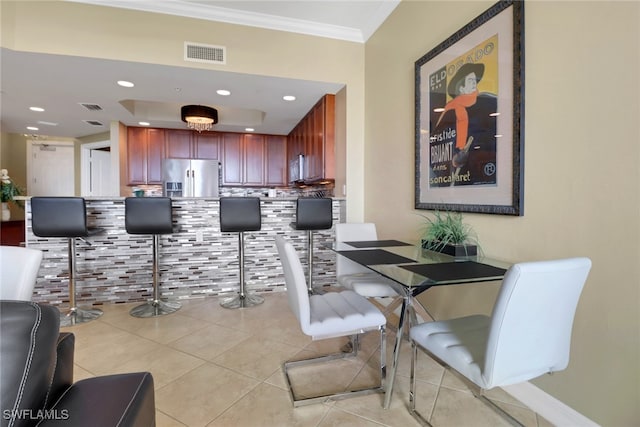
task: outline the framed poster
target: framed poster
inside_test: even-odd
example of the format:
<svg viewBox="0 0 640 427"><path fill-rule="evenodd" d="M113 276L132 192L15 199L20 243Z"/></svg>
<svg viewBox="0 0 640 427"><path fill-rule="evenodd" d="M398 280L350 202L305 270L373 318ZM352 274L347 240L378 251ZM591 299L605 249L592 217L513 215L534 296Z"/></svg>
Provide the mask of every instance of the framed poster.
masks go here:
<svg viewBox="0 0 640 427"><path fill-rule="evenodd" d="M422 209L514 215L523 215L523 153L524 33L524 2L510 0L497 3L415 62L415 149L416 157L415 208Z"/></svg>

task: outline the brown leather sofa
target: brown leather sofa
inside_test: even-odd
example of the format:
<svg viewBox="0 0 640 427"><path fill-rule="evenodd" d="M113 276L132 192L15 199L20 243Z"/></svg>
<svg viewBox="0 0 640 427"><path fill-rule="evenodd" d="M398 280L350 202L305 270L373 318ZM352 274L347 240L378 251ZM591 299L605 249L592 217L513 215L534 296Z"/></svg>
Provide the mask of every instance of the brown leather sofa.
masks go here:
<svg viewBox="0 0 640 427"><path fill-rule="evenodd" d="M73 359L75 339L73 333L59 333L59 312L56 307L25 301L0 301L0 427L36 426L89 426L96 427L129 426L150 427L155 426L155 409L153 377L147 372L111 375L89 378L73 383Z"/></svg>

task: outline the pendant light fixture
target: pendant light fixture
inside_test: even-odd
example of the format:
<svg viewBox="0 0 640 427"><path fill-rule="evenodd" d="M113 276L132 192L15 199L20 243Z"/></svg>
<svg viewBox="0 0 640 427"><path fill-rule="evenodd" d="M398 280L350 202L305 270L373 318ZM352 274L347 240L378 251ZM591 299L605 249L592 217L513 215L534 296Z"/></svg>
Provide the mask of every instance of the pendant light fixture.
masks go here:
<svg viewBox="0 0 640 427"><path fill-rule="evenodd" d="M218 113L216 109L207 106L197 105L186 105L181 108L181 117L182 121L186 122L188 127L198 131L198 132L210 130L214 124L218 123Z"/></svg>

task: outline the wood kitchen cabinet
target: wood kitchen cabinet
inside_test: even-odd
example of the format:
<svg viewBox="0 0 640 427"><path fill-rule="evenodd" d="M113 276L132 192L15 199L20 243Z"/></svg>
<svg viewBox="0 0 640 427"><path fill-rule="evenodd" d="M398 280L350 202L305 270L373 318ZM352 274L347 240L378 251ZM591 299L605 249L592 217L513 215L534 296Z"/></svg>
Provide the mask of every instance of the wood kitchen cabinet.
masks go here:
<svg viewBox="0 0 640 427"><path fill-rule="evenodd" d="M216 132L205 132L197 133L194 133L194 154L196 159L211 160L220 160L221 143L222 137L220 133Z"/></svg>
<svg viewBox="0 0 640 427"><path fill-rule="evenodd" d="M221 134L217 132L198 132L191 130L184 130L166 129L165 158L188 158L212 160L216 160L220 159Z"/></svg>
<svg viewBox="0 0 640 427"><path fill-rule="evenodd" d="M286 154L287 140L285 136L271 135L265 135L265 164L264 168L265 176L265 186L283 186L287 185L287 172L288 170L286 158Z"/></svg>
<svg viewBox="0 0 640 427"><path fill-rule="evenodd" d="M222 158L223 181L221 185L252 186L281 186L286 185L286 137L273 135L224 133L223 137Z"/></svg>
<svg viewBox="0 0 640 427"><path fill-rule="evenodd" d="M264 135L245 134L242 138L243 150L243 164L244 174L243 185L250 186L260 186L264 185L265 148Z"/></svg>
<svg viewBox="0 0 640 427"><path fill-rule="evenodd" d="M287 184L287 167L286 154L287 140L286 136L219 132L204 132L200 133L190 130L128 127L127 156L128 185L162 184L162 159L167 158L189 158L215 160L222 162L222 185L231 186L283 186Z"/></svg>
<svg viewBox="0 0 640 427"><path fill-rule="evenodd" d="M242 141L242 134L226 133L223 135L222 156L222 185L242 185L243 179Z"/></svg>
<svg viewBox="0 0 640 427"><path fill-rule="evenodd" d="M300 154L305 154L305 181L318 181L326 179L335 179L335 95L328 94L323 97L307 114L292 131L288 136L287 147L287 163L293 160Z"/></svg>
<svg viewBox="0 0 640 427"><path fill-rule="evenodd" d="M127 133L127 163L128 185L162 184L162 159L164 158L165 136L165 130L161 129L129 127Z"/></svg>

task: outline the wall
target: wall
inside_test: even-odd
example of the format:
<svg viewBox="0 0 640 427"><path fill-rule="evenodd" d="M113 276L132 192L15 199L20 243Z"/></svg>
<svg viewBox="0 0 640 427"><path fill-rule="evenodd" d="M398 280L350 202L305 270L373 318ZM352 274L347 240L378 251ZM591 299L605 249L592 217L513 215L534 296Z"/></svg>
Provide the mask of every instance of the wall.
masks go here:
<svg viewBox="0 0 640 427"><path fill-rule="evenodd" d="M27 189L26 154L26 138L20 134L12 134L2 133L0 136L1 145L0 143L0 169L7 169L9 175L16 185L23 189ZM9 207L11 214L11 220L20 220L24 219L24 210L10 202Z"/></svg>
<svg viewBox="0 0 640 427"><path fill-rule="evenodd" d="M364 217L363 170L362 154L364 142L364 45L357 43L173 16L67 2L51 1L32 1L26 2L2 1L2 46L16 50L91 57L219 70L298 79L343 83L347 86L348 96L340 97L346 104L343 108L346 119L345 134L340 136L347 143L346 154L349 165L345 179L351 192L347 216L355 221ZM183 62L184 40L227 47L228 59L226 66Z"/></svg>
<svg viewBox="0 0 640 427"><path fill-rule="evenodd" d="M536 260L574 256L589 256L594 265L582 295L574 323L571 361L567 370L532 381L538 387L603 426L639 426L640 342L639 294L640 272L640 182L638 163L640 159L639 104L640 2L589 2L527 1L525 7L525 200L523 217L466 214L464 219L478 231L484 251L492 257L513 261ZM365 220L376 222L382 238L417 238L421 225L420 211L414 209L414 62L494 3L490 2L403 1L366 45ZM490 311L497 288L495 284L441 289L423 294L422 300L439 317Z"/></svg>

